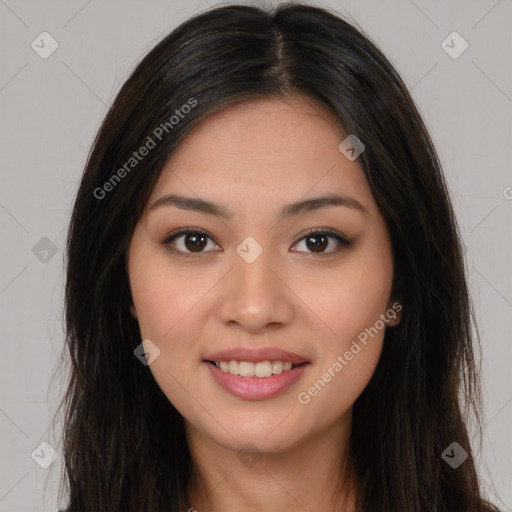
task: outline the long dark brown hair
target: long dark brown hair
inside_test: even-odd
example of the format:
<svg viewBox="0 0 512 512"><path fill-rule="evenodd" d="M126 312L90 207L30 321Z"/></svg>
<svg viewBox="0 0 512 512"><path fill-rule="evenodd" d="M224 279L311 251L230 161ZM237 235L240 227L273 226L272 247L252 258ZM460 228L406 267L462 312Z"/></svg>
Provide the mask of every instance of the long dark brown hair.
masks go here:
<svg viewBox="0 0 512 512"><path fill-rule="evenodd" d="M466 270L461 239L438 157L420 114L397 71L363 31L328 9L290 3L271 9L237 5L214 8L193 17L171 32L140 61L117 95L96 136L76 196L67 239L65 301L66 352L70 360L69 383L57 413L64 409L62 452L66 471L59 490L65 487L68 512L177 512L187 509L186 488L192 472L183 419L158 386L149 369L133 355L141 341L139 325L129 312L131 298L125 260L132 233L162 168L178 144L197 123L213 112L243 100L307 95L329 109L347 133L356 135L366 147L359 159L376 202L388 227L394 255L394 295L400 298L404 313L400 325L386 331L381 357L371 381L354 404L350 456L359 482L358 509L362 512L456 512L498 511L484 499L467 428L474 419L481 439L481 399L479 366L474 358L473 340L480 344L466 280ZM453 469L442 457L443 451L456 441L469 455L459 467ZM150 136L156 143L146 156L134 163L132 154L148 142ZM156 140L155 129L160 127L162 137Z"/></svg>

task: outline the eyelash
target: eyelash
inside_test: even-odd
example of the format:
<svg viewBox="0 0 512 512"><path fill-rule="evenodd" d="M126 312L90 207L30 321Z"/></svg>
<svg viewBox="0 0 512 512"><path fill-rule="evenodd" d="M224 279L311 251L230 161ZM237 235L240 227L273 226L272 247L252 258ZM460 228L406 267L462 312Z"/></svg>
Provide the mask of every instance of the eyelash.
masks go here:
<svg viewBox="0 0 512 512"><path fill-rule="evenodd" d="M194 253L186 253L180 250L173 248L171 244L178 237L185 234L198 234L203 235L209 238L218 245L212 237L202 229L186 227L188 228L182 228L170 235L160 242L164 247L177 256L189 258L194 258L206 253L202 252ZM322 253L308 253L314 256L327 257L339 252L344 248L348 248L354 243L339 234L331 228L313 228L301 237L294 245L296 245L308 237L308 236L322 234L329 235L329 237L334 238L341 245L336 249Z"/></svg>

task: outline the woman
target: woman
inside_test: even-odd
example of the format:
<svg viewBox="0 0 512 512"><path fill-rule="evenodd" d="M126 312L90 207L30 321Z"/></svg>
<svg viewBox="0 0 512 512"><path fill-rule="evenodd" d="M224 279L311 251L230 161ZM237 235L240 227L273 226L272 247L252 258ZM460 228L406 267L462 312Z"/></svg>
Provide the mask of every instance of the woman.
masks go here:
<svg viewBox="0 0 512 512"><path fill-rule="evenodd" d="M73 373L62 404L65 408L64 453L69 511L291 510L370 512L379 511L497 511L483 498L466 426L473 409L479 422L479 381L472 350L472 313L459 234L438 158L422 119L398 73L371 40L335 14L318 7L289 4L271 10L236 5L213 9L186 21L149 52L122 87L96 137L76 198L67 245L66 326ZM464 393L466 408L462 413L458 392Z"/></svg>

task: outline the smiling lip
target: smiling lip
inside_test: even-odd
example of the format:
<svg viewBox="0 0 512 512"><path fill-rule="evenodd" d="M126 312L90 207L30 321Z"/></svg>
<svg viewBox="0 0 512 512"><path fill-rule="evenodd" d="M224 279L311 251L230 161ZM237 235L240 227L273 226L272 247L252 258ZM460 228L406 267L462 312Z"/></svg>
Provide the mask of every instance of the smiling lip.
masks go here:
<svg viewBox="0 0 512 512"><path fill-rule="evenodd" d="M231 361L231 360L252 362L254 363L266 361L276 361L291 362L294 364L300 364L305 362L309 362L307 359L297 354L289 352L273 347L254 349L256 348L249 348L239 347L241 348L228 349L208 355L203 358L204 361Z"/></svg>
<svg viewBox="0 0 512 512"><path fill-rule="evenodd" d="M213 378L219 386L236 397L254 400L260 400L274 397L293 384L302 376L310 364L306 362L296 367L268 377L248 377L236 376L224 371L207 361L203 361L202 365L206 366Z"/></svg>
<svg viewBox="0 0 512 512"><path fill-rule="evenodd" d="M260 400L274 397L300 379L306 369L310 366L310 362L303 356L274 347L260 348L239 347L239 348L228 349L205 356L203 362L213 378L220 387L236 397L255 400ZM209 361L214 361L218 362L231 360L257 363L265 361L275 361L290 362L298 366L278 374L274 374L268 377L244 377L225 372Z"/></svg>

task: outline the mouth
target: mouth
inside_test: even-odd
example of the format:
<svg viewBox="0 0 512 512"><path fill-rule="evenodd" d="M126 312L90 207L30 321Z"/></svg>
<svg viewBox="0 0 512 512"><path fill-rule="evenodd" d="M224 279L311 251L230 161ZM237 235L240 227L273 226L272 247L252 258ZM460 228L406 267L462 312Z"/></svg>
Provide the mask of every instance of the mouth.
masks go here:
<svg viewBox="0 0 512 512"><path fill-rule="evenodd" d="M226 361L221 361L205 360L205 362L217 367L222 371L235 376L246 377L266 378L292 370L304 365L309 364L308 362L297 363L293 363L289 361L265 361L254 363L255 362L234 360Z"/></svg>
<svg viewBox="0 0 512 512"><path fill-rule="evenodd" d="M308 362L294 363L287 361L264 361L256 362L231 360L225 361L203 360L203 365L211 376L214 382L223 390L236 397L248 400L262 400L272 398L282 393L304 376L311 364Z"/></svg>

